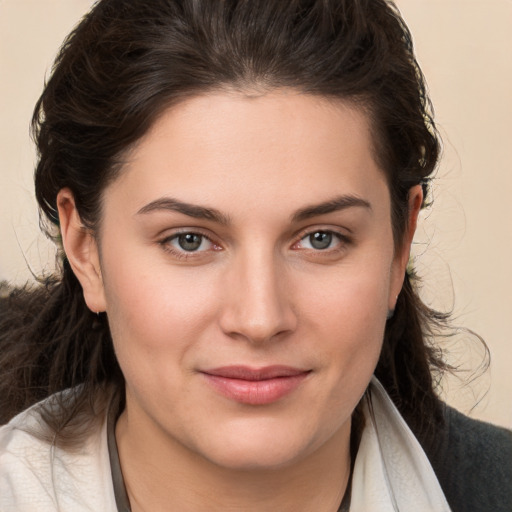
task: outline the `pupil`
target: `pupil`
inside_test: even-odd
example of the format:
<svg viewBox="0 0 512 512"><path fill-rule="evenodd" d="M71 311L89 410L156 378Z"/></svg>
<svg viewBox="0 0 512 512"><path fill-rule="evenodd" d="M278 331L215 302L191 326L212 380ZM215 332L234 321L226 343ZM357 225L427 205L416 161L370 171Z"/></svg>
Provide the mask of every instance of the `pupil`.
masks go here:
<svg viewBox="0 0 512 512"><path fill-rule="evenodd" d="M179 236L178 238L178 242L181 248L186 251L195 251L201 246L202 238L203 236L191 233L187 233Z"/></svg>
<svg viewBox="0 0 512 512"><path fill-rule="evenodd" d="M312 246L316 249L325 249L329 247L332 241L332 234L327 232L319 232L313 233L310 237L310 242Z"/></svg>

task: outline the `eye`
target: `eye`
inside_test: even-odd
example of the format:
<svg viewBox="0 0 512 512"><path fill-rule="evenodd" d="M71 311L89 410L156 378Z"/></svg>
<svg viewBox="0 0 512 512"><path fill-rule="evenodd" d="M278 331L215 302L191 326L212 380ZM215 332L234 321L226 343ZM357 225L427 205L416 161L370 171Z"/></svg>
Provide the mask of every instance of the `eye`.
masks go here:
<svg viewBox="0 0 512 512"><path fill-rule="evenodd" d="M300 241L300 248L305 249L321 250L331 249L335 247L341 243L342 235L329 231L318 230L314 232L310 233L303 237Z"/></svg>
<svg viewBox="0 0 512 512"><path fill-rule="evenodd" d="M218 248L208 237L200 233L192 232L180 232L164 239L160 243L165 249L177 255L184 256L188 253L200 253Z"/></svg>
<svg viewBox="0 0 512 512"><path fill-rule="evenodd" d="M185 233L176 236L170 241L174 246L183 250L187 252L194 252L199 250L205 244L206 238L202 235L195 233Z"/></svg>
<svg viewBox="0 0 512 512"><path fill-rule="evenodd" d="M354 243L353 238L335 230L327 229L311 229L305 230L299 235L299 240L293 244L292 249L304 252L300 253L306 258L313 261L326 262L330 262L337 261L344 256Z"/></svg>

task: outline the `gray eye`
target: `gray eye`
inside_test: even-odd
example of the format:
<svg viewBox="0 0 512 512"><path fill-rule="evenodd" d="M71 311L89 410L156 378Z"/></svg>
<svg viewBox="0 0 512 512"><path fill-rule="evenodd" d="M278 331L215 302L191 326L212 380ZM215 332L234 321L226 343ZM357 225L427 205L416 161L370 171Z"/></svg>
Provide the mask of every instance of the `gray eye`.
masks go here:
<svg viewBox="0 0 512 512"><path fill-rule="evenodd" d="M198 234L192 233L185 233L187 234L182 234L177 237L177 241L180 248L185 251L192 252L197 250L201 247L203 240L203 236Z"/></svg>
<svg viewBox="0 0 512 512"><path fill-rule="evenodd" d="M328 248L332 242L333 234L329 232L322 231L318 231L309 235L309 241L312 248L320 250Z"/></svg>

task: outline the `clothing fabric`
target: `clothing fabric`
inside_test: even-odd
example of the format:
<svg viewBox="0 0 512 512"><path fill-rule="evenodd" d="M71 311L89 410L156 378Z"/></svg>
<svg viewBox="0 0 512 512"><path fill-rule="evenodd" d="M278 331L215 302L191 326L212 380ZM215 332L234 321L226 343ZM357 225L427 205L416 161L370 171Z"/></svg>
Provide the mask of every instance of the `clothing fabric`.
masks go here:
<svg viewBox="0 0 512 512"><path fill-rule="evenodd" d="M469 418L452 408L445 406L444 417L446 426L438 433L435 444L425 449L447 499L454 512L512 512L512 431Z"/></svg>
<svg viewBox="0 0 512 512"><path fill-rule="evenodd" d="M452 507L453 512L500 511L512 511L512 433L465 417L446 407L447 429L442 433L434 451L425 453L380 384L375 379L370 386L369 400L364 404L365 424L352 476L350 512L426 511L447 512ZM20 414L0 429L0 512L118 512L127 512L129 505L124 489L115 440L111 434L109 450L108 417L101 422L78 450L71 453L39 439L32 433L37 431L41 422L37 405ZM510 463L493 469L491 478L481 478L478 459L485 450L486 454L483 470L489 470L493 460ZM110 426L115 422L114 412L110 410Z"/></svg>
<svg viewBox="0 0 512 512"><path fill-rule="evenodd" d="M428 458L415 437L377 379L373 378L368 396L364 403L365 425L355 463L352 481L350 512L366 512L370 511L389 512L409 511L420 512L449 512L450 508Z"/></svg>
<svg viewBox="0 0 512 512"><path fill-rule="evenodd" d="M40 416L35 406L13 418L7 425L0 428L0 512L113 512L117 511L114 496L107 444L106 421L102 422L88 437L78 450L72 453L66 451L36 437L33 433L40 430Z"/></svg>

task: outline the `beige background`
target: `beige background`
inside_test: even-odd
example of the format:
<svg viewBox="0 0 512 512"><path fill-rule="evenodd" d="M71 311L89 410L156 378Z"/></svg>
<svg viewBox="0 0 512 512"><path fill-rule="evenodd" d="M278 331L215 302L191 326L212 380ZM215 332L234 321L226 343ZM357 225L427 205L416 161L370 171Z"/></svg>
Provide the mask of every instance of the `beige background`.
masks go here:
<svg viewBox="0 0 512 512"><path fill-rule="evenodd" d="M457 324L473 329L485 339L491 351L491 369L470 385L463 385L454 378L443 383L448 400L463 411L512 428L512 264L512 171L510 159L512 106L512 0L399 0L398 4L413 34L419 60L428 81L445 147L443 161L435 181L434 192L435 208L424 213L414 249L417 265L424 280L422 292L428 303L438 307L454 309ZM60 42L90 4L91 0L0 0L0 278L22 283L43 269L50 269L54 251L38 233L38 222L32 183L34 151L27 133L32 109ZM463 381L472 378L467 368L477 365L483 354L478 343L462 332L448 343L452 363L461 367Z"/></svg>

